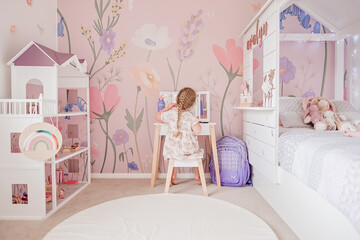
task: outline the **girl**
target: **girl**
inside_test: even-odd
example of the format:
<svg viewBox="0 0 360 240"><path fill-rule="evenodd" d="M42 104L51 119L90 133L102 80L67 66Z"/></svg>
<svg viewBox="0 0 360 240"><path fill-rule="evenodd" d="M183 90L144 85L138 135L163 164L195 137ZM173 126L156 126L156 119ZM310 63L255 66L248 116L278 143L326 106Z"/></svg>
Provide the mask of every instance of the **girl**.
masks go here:
<svg viewBox="0 0 360 240"><path fill-rule="evenodd" d="M164 109L156 114L156 120L164 122L168 125L168 130L164 146L163 153L166 158L181 159L185 156L193 155L203 157L203 149L199 148L197 137L195 134L199 134L201 131L201 126L196 117L190 111L195 104L196 98L196 92L190 88L186 87L181 89L176 98L176 104L172 103L168 104ZM198 168L194 168L195 176L195 180L201 185ZM177 185L176 178L176 168L174 168L171 182L173 185Z"/></svg>

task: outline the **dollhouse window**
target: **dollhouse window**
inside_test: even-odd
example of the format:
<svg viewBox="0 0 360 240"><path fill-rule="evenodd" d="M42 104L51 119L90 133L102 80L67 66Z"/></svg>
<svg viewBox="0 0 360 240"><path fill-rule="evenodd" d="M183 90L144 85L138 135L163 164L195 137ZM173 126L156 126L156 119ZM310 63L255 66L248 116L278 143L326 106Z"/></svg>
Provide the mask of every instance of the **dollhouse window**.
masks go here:
<svg viewBox="0 0 360 240"><path fill-rule="evenodd" d="M35 99L39 98L39 95L44 93L43 89L43 85L41 81L37 79L32 79L28 81L26 85L26 98L29 99Z"/></svg>
<svg viewBox="0 0 360 240"><path fill-rule="evenodd" d="M11 145L11 153L20 153L19 140L20 134L22 133L10 133Z"/></svg>
<svg viewBox="0 0 360 240"><path fill-rule="evenodd" d="M12 204L28 204L28 185L26 184L12 184Z"/></svg>

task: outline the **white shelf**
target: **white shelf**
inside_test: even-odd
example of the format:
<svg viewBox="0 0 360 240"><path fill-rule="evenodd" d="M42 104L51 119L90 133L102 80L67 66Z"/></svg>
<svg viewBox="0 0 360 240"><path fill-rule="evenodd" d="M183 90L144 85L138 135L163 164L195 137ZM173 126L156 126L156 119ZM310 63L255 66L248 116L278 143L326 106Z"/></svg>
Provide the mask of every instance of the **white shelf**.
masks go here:
<svg viewBox="0 0 360 240"><path fill-rule="evenodd" d="M275 107L233 107L234 109L243 110L247 110L262 111L274 111L275 109Z"/></svg>
<svg viewBox="0 0 360 240"><path fill-rule="evenodd" d="M83 116L88 114L88 112L86 111L82 112L67 112L63 113L51 114L44 115L44 117L59 117L74 116Z"/></svg>
<svg viewBox="0 0 360 240"><path fill-rule="evenodd" d="M60 153L59 156L60 157L55 158L55 162L54 163L56 164L80 154L83 152L87 151L88 149L88 147L81 147L79 151L62 154L64 153ZM48 164L49 164L53 163L51 160L46 160L48 161L44 161Z"/></svg>

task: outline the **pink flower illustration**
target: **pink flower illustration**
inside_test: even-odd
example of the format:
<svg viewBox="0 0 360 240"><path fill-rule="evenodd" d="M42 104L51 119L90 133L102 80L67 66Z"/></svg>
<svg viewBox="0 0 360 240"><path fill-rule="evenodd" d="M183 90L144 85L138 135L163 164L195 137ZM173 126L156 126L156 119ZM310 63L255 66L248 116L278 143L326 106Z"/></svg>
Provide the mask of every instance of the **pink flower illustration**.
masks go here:
<svg viewBox="0 0 360 240"><path fill-rule="evenodd" d="M234 77L237 75L242 76L243 74L243 51L241 47L240 46L236 46L235 40L233 39L228 39L226 43L226 52L225 49L215 44L213 46L213 51L217 59L222 66L226 71L228 74L235 75Z"/></svg>
<svg viewBox="0 0 360 240"><path fill-rule="evenodd" d="M114 48L114 39L116 35L116 34L111 28L108 32L104 29L102 32L103 35L100 38L100 42L102 46L102 48L106 51L109 56Z"/></svg>
<svg viewBox="0 0 360 240"><path fill-rule="evenodd" d="M149 97L158 97L159 93L160 85L160 78L155 69L153 68L152 67L150 63L142 63L144 64L140 64L135 67L131 68L129 74L130 77L137 86L140 86L145 95Z"/></svg>
<svg viewBox="0 0 360 240"><path fill-rule="evenodd" d="M109 115L115 110L120 101L120 97L118 94L118 89L116 85L114 84L110 84L106 89L104 95L104 102L102 99L101 93L97 87L90 87L90 118L97 119L102 119L106 117L105 115Z"/></svg>

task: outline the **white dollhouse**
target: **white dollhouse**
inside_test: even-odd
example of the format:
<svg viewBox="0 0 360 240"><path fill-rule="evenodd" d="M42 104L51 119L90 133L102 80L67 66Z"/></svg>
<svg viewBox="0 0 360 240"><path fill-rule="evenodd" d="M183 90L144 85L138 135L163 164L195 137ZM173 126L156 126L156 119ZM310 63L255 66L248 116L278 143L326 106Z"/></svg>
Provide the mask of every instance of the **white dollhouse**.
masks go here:
<svg viewBox="0 0 360 240"><path fill-rule="evenodd" d="M249 161L252 166L253 183L256 189L278 213L301 239L359 239L359 235L348 219L311 189L283 169L278 163L279 137L279 69L280 47L281 41L335 41L335 100L343 100L344 52L344 38L360 34L360 18L357 10L360 6L359 2L347 0L342 1L310 0L268 0L257 14L243 31L244 67L244 80L250 84L251 91L253 91L253 51L256 45L262 45L262 55L264 83L262 88L263 94L263 107L233 107L243 111L243 137L247 145L249 153ZM328 33L309 34L289 33L280 33L280 27L281 13L293 4L309 14L332 32ZM269 83L270 87L264 86L265 80L270 78L275 81Z"/></svg>
<svg viewBox="0 0 360 240"><path fill-rule="evenodd" d="M0 99L0 124L1 128L0 145L2 156L0 160L0 219L45 219L87 186L90 182L90 130L89 107L89 78L76 55L57 52L35 42L31 42L7 63L11 66L11 99ZM74 118L78 117L86 128L86 138L81 140L87 143L73 151L62 152L48 160L42 161L30 159L20 152L16 140L21 132L32 123L45 122L51 123L58 127L59 121L69 117ZM71 90L82 91L87 103L85 108L78 111L66 112L59 99L59 94ZM61 174L67 170L57 171L62 167L71 165L68 160L81 156L81 164L84 177L76 181L69 181L65 184ZM38 92L34 95L34 91L29 91L29 85ZM63 135L63 140L67 137Z"/></svg>

